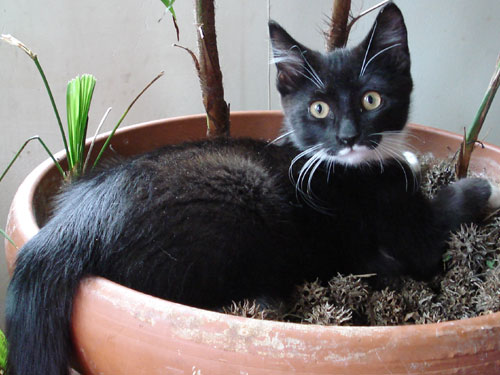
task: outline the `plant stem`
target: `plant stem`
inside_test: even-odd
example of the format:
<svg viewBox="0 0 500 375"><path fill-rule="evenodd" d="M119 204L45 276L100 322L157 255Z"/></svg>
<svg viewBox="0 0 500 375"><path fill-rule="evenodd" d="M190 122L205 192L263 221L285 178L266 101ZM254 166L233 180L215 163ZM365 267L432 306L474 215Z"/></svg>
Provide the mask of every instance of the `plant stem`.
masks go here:
<svg viewBox="0 0 500 375"><path fill-rule="evenodd" d="M20 41L13 36L9 35L1 34L0 39L10 44L19 48L25 52L34 62L40 74L43 81L48 94L55 114L57 119L63 141L64 147L67 155L68 153L68 145L66 140L66 136L64 130L60 116L51 91L50 86L46 78L44 71L39 62L37 54L35 53Z"/></svg>
<svg viewBox="0 0 500 375"><path fill-rule="evenodd" d="M377 4L363 11L358 15L350 20L350 12L351 0L335 0L334 3L332 16L329 31L327 34L327 51L331 51L337 48L342 48L346 46L351 29L355 22L364 16L381 7L392 1L390 0L384 0Z"/></svg>
<svg viewBox="0 0 500 375"><path fill-rule="evenodd" d="M33 60L41 76L45 86L51 102L59 127L63 142L66 153L69 151L67 142L66 137L60 116L49 84L47 80L43 70L39 62L37 55L34 55Z"/></svg>
<svg viewBox="0 0 500 375"><path fill-rule="evenodd" d="M1 235L6 239L17 249L19 248L17 246L12 239L4 230L0 229L0 235ZM0 359L0 370L2 367L2 363ZM4 366L5 368L5 365Z"/></svg>
<svg viewBox="0 0 500 375"><path fill-rule="evenodd" d="M214 0L196 0L196 21L198 29L199 65L199 77L203 100L207 116L207 136L229 136L230 128L229 111L229 107L224 98L224 91L222 79L222 73L220 68L216 38Z"/></svg>
<svg viewBox="0 0 500 375"><path fill-rule="evenodd" d="M66 175L63 169L52 153L48 148L41 138L38 136L33 136L26 140L24 144L23 144L9 164L0 177L0 182L2 181L4 177L10 169L21 153L27 145L30 142L37 139L53 161L60 173L64 179Z"/></svg>
<svg viewBox="0 0 500 375"><path fill-rule="evenodd" d="M93 138L86 156L82 171L82 174L84 174L87 168L95 143L97 137L108 115L112 108L110 107L109 107L102 118L98 126Z"/></svg>
<svg viewBox="0 0 500 375"><path fill-rule="evenodd" d="M456 166L456 174L458 178L466 178L472 152L477 141L479 134L495 95L500 85L500 54L497 60L495 70L484 97L474 119L474 120L466 135L465 135L460 147L458 160Z"/></svg>
<svg viewBox="0 0 500 375"><path fill-rule="evenodd" d="M351 5L351 0L334 0L331 20L329 30L327 34L327 51L333 51L334 49L341 48L345 47L348 39L348 22Z"/></svg>

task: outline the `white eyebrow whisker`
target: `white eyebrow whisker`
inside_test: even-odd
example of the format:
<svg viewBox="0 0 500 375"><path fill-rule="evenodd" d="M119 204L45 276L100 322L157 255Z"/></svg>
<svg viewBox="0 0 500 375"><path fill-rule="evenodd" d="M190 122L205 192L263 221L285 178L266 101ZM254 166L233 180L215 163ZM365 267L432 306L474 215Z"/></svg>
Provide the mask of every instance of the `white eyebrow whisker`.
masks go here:
<svg viewBox="0 0 500 375"><path fill-rule="evenodd" d="M369 43L365 52L365 55L363 60L361 69L359 77L362 77L364 73L365 64L368 54L370 50L373 39L377 26L377 21L375 21L374 25L370 38Z"/></svg>
<svg viewBox="0 0 500 375"><path fill-rule="evenodd" d="M402 43L397 43L383 49L370 58L364 67L361 72L360 77L363 76L366 70L369 65L376 57L385 52L395 47L402 45Z"/></svg>

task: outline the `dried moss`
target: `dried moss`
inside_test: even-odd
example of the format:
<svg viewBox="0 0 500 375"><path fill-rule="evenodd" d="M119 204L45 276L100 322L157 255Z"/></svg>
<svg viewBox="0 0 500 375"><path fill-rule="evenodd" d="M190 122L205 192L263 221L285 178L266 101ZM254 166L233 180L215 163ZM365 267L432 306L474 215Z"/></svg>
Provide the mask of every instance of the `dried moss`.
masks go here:
<svg viewBox="0 0 500 375"><path fill-rule="evenodd" d="M271 308L258 303L256 300L250 300L246 299L238 302L233 301L231 305L223 307L222 311L227 314L239 316L248 318L273 320L282 320L282 312L280 306L278 306Z"/></svg>
<svg viewBox="0 0 500 375"><path fill-rule="evenodd" d="M422 178L421 185L421 189L424 194L430 198L434 197L441 186L444 186L456 181L453 159L436 160L431 154L426 154L420 157L420 165Z"/></svg>
<svg viewBox="0 0 500 375"><path fill-rule="evenodd" d="M253 301L244 301L236 303L223 310L231 314L262 319L270 319L324 325L388 325L421 324L468 318L500 311L500 212L497 212L484 223L462 225L459 230L451 234L443 258L444 272L429 282L419 282L406 277L395 284L380 290L374 290L368 282L368 276L338 275L327 282L317 280L297 286L293 300L287 308L282 305L277 309L264 308ZM456 180L452 160L436 161L429 155L421 157L422 190L430 197L434 196L441 186L451 183Z"/></svg>

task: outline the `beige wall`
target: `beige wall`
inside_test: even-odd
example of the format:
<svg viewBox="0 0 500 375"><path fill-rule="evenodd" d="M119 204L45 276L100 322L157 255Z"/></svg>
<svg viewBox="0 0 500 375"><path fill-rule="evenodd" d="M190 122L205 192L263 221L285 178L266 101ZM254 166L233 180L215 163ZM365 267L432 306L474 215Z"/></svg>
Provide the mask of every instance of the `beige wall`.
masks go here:
<svg viewBox="0 0 500 375"><path fill-rule="evenodd" d="M138 91L162 69L167 73L137 104L128 117L125 125L147 120L202 112L200 96L190 57L182 50L171 47L175 34L168 16L158 22L163 13L163 4L158 0L89 0L85 1L63 0L30 1L25 0L2 0L0 4L0 33L12 33L37 52L44 67L63 117L66 81L79 74L92 72L98 79L91 112L89 133L93 133L100 118L109 105L114 108L106 126L109 130ZM402 8L408 26L415 84L411 121L460 132L471 122L491 75L496 57L500 50L500 2L496 0L469 1L465 0L398 0L397 4ZM227 99L233 110L268 109L268 79L267 0L242 1L219 0L217 17L220 48ZM56 122L41 81L33 64L23 52L0 43L0 170L4 167L25 139L36 134L41 135L54 151L62 148ZM305 44L319 49L323 48L322 31L331 7L332 0L271 0L271 17L281 23L294 36ZM1 185L0 204L0 226L4 227L9 203L17 186L30 169L47 157L38 145L32 144ZM181 44L191 48L196 47L192 6L193 0L178 0L176 5L181 33ZM485 127L484 134L490 142L500 144L500 99L496 99ZM0 257L0 326L3 327L3 301L8 278L3 257ZM372 16L360 22L353 31L352 40L359 40L370 27ZM353 0L354 11L375 4L379 0ZM276 91L271 87L271 108L280 108Z"/></svg>

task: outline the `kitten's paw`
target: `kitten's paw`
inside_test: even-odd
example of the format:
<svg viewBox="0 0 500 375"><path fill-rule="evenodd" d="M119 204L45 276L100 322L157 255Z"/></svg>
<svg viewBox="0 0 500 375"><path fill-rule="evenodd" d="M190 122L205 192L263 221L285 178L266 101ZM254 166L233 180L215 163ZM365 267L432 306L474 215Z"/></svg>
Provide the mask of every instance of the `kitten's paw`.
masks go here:
<svg viewBox="0 0 500 375"><path fill-rule="evenodd" d="M500 190L499 186L494 183L490 181L489 181L491 192L490 196L488 200L488 209L492 210L496 210L500 208Z"/></svg>
<svg viewBox="0 0 500 375"><path fill-rule="evenodd" d="M410 167L417 173L419 173L421 169L420 163L415 153L414 153L410 151L404 151L402 154L404 158Z"/></svg>

